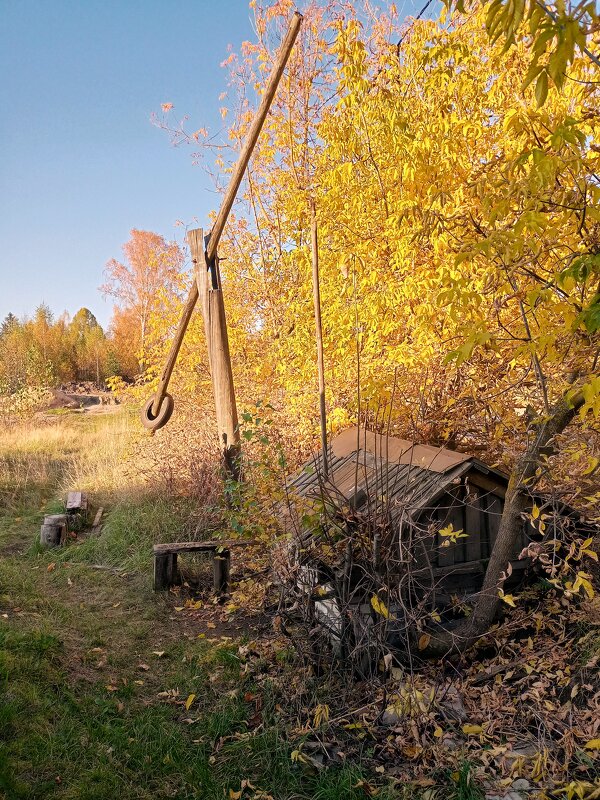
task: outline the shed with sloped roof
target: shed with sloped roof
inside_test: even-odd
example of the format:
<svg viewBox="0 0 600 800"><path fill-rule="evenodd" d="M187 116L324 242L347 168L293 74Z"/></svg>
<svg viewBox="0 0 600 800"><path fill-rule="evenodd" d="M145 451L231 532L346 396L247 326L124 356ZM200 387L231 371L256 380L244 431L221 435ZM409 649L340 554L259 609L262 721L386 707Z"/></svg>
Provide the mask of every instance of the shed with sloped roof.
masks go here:
<svg viewBox="0 0 600 800"><path fill-rule="evenodd" d="M373 433L362 428L350 428L334 438L328 449L328 468L326 476L321 452L313 458L288 482L289 492L309 501L321 499L331 508L346 509L373 530L387 528L399 552L390 560L405 564L410 561L415 576L420 572L429 574L444 595L477 591L482 584L484 572L498 533L508 481L506 474L473 456L445 448L413 443L405 439ZM513 549L508 586L518 582L530 560L518 556L533 541L542 537L531 525L529 515L524 513L522 530ZM562 505L551 516L553 525L575 529L583 523L574 510ZM524 512L532 507L533 497L524 497Z"/></svg>

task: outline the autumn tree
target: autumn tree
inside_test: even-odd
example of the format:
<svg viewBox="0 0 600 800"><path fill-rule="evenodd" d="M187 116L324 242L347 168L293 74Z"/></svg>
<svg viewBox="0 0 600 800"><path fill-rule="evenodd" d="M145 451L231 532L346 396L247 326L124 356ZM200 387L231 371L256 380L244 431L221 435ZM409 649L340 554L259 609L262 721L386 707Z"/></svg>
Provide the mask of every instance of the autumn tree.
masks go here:
<svg viewBox="0 0 600 800"><path fill-rule="evenodd" d="M0 393L12 393L26 387L38 387L52 385L55 379L52 361L48 356L48 309L42 307L34 320L18 321L13 315L9 315L3 324L0 336ZM36 338L36 333L40 335L40 341Z"/></svg>
<svg viewBox="0 0 600 800"><path fill-rule="evenodd" d="M520 0L516 3L509 0L483 0L468 3L463 0L447 0L446 5L463 13L470 13L479 5L485 12L485 25L492 42L502 42L504 53L518 42L526 44L528 67L524 76L524 87L535 81L535 95L538 106L544 105L551 84L561 89L569 77L569 68L580 56L588 59L596 68L600 67L600 55L596 52L599 39L600 19L597 3L583 0L568 3L562 2L548 3L543 0Z"/></svg>
<svg viewBox="0 0 600 800"><path fill-rule="evenodd" d="M106 376L105 371L105 364L107 352L107 343L105 335L94 314L88 309L84 307L75 314L68 327L67 334L72 350L72 355L76 373L76 378L80 380L94 380L98 386Z"/></svg>
<svg viewBox="0 0 600 800"><path fill-rule="evenodd" d="M183 263L183 256L179 247L174 243L169 243L160 235L153 232L131 229L129 241L123 246L124 262L113 259L106 264L105 274L107 279L100 290L115 299L118 307L132 315L137 324L136 351L139 355L139 365L144 368L148 324L151 314L160 308L162 293L173 290Z"/></svg>
<svg viewBox="0 0 600 800"><path fill-rule="evenodd" d="M139 321L134 309L128 308L114 307L109 330L109 342L108 359L109 363L107 367L108 375L117 375L131 379L139 372L140 365L136 355L139 351ZM146 342L146 351L150 343Z"/></svg>

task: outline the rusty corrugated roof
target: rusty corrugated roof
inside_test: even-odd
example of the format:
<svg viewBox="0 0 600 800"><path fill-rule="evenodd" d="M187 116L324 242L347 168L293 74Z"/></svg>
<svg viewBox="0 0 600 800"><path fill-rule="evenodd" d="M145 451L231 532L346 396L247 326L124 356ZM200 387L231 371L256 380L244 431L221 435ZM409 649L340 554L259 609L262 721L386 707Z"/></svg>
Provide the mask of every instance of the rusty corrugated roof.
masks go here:
<svg viewBox="0 0 600 800"><path fill-rule="evenodd" d="M427 507L452 484L469 470L475 461L473 457L447 449L415 444L408 440L373 433L364 429L350 428L334 438L329 447L328 478L324 481L322 454L315 455L289 482L288 488L303 497L316 497L322 494L340 502L346 501L359 507L374 503L379 509L384 505L394 518L407 513L411 516Z"/></svg>

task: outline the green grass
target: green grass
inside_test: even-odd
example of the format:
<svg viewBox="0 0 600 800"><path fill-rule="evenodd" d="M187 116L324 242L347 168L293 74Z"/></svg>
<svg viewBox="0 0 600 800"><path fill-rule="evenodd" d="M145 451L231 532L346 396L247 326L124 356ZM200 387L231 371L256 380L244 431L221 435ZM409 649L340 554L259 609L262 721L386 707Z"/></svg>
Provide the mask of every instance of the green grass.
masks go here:
<svg viewBox="0 0 600 800"><path fill-rule="evenodd" d="M0 434L0 795L4 800L161 800L165 798L219 800L240 789L244 780L278 800L357 800L366 796L358 783L363 774L357 765L335 766L312 775L290 758L299 741L291 739L276 710L278 700L266 683L255 687L252 677L241 675L236 645L198 639L173 611L173 600L151 592L152 543L181 537L192 509L186 500L166 498L128 477L124 469L132 435L129 415L120 413L106 416L64 415L58 420ZM59 511L67 487L88 490L95 500L108 506L102 534L60 550L43 551L37 542L43 514ZM253 730L250 720L254 707L244 697L259 691L264 698L263 723ZM188 711L183 703L190 694L197 695ZM398 794L381 792L382 800Z"/></svg>
<svg viewBox="0 0 600 800"><path fill-rule="evenodd" d="M218 687L212 689L202 652L210 644L173 645L170 659L161 663L162 672L140 686L133 682L136 673L120 677L115 685L74 677L69 667L69 650L54 634L5 630L0 637L0 675L2 699L0 750L0 786L9 800L35 800L42 797L87 800L122 798L222 798L229 789L238 790L244 779L275 797L350 799L365 796L356 785L362 774L356 766L327 770L311 777L292 761L285 731L274 722L255 734L247 734L248 708L241 693L251 687L240 685L236 667L226 667ZM182 699L193 691L202 699L187 711L181 707L156 700L156 688L176 684ZM237 685L232 694L222 695L223 687ZM224 740L237 734L245 738Z"/></svg>
<svg viewBox="0 0 600 800"><path fill-rule="evenodd" d="M464 761L456 772L451 777L451 781L455 784L454 789L450 796L451 800L484 800L485 795L482 789L475 782L473 766L468 761Z"/></svg>

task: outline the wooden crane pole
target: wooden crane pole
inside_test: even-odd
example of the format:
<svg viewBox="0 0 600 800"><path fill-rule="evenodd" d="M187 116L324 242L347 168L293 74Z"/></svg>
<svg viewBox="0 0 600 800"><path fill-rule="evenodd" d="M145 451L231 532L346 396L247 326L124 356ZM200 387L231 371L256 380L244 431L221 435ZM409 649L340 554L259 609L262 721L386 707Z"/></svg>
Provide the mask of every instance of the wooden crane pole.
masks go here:
<svg viewBox="0 0 600 800"><path fill-rule="evenodd" d="M150 430L157 430L168 422L173 410L173 398L166 392L189 321L201 291L206 293L206 300L201 301L208 344L210 367L216 406L219 441L225 448L226 459L230 449L239 447L239 434L237 430L237 416L226 322L218 265L217 248L247 166L262 128L299 31L303 17L299 12L295 12L266 87L258 110L246 138L215 221L205 244L202 240L202 229L191 230L188 236L196 271L196 277L191 288L167 359L156 392L143 408L141 416L143 425Z"/></svg>

